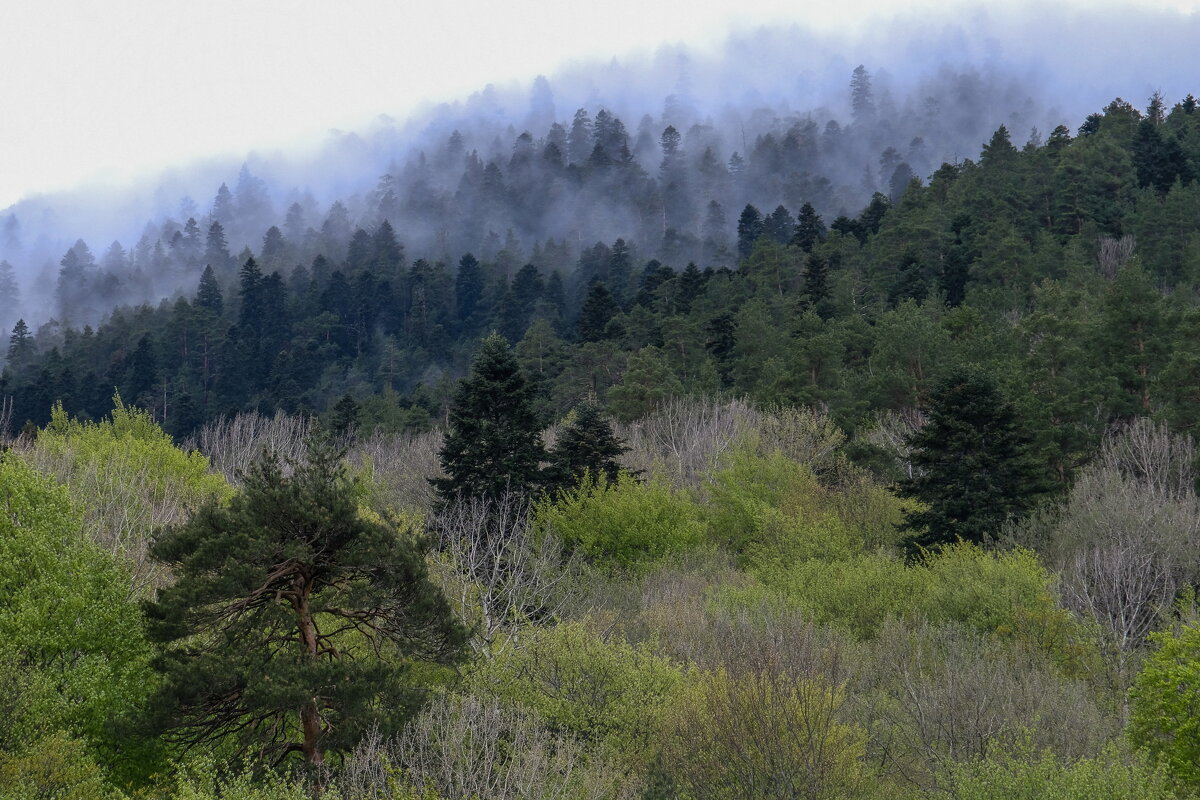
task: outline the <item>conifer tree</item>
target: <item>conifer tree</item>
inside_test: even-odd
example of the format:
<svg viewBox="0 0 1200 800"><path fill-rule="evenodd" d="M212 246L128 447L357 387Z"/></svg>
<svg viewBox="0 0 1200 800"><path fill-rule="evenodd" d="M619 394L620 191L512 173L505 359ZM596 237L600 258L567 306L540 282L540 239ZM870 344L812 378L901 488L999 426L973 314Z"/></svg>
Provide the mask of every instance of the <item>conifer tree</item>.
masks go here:
<svg viewBox="0 0 1200 800"><path fill-rule="evenodd" d="M809 253L814 246L825 238L826 230L823 222L811 203L806 202L802 206L798 214L796 223L790 243Z"/></svg>
<svg viewBox="0 0 1200 800"><path fill-rule="evenodd" d="M233 269L235 262L229 251L224 226L218 221L214 221L210 226L207 236L203 258L207 265L223 275L230 273Z"/></svg>
<svg viewBox="0 0 1200 800"><path fill-rule="evenodd" d="M276 457L268 452L248 469L241 492L225 507L211 502L184 524L158 533L151 554L170 567L176 581L147 606L149 636L166 647L156 663L164 678L151 707L156 726L184 745L232 744L240 753L276 764L296 753L313 768L326 762L328 754L347 753L369 732L393 733L418 709L424 692L410 678L413 662L449 665L460 661L466 636L439 590L430 582L417 537L359 511L360 492L342 464L342 453L326 442L310 439L305 459L286 473Z"/></svg>
<svg viewBox="0 0 1200 800"><path fill-rule="evenodd" d="M201 276L195 301L195 306L209 310L214 317L220 317L223 311L223 299L221 290L211 265L207 265Z"/></svg>
<svg viewBox="0 0 1200 800"><path fill-rule="evenodd" d="M824 258L816 254L811 254L808 258L804 278L804 290L805 299L809 307L813 308L822 319L826 319L833 314L829 299L830 291L828 285L828 263Z"/></svg>
<svg viewBox="0 0 1200 800"><path fill-rule="evenodd" d="M590 402L585 402L575 408L572 419L563 427L550 454L549 483L557 489L571 489L587 476L594 480L604 479L611 482L616 480L620 467L617 459L628 450L614 432L598 406Z"/></svg>
<svg viewBox="0 0 1200 800"><path fill-rule="evenodd" d="M333 433L338 436L347 436L353 433L359 424L360 408L351 395L346 394L333 406L330 426Z"/></svg>
<svg viewBox="0 0 1200 800"><path fill-rule="evenodd" d="M22 319L18 319L11 332L7 354L8 367L17 368L24 365L27 360L32 356L34 349L33 338L26 322Z"/></svg>
<svg viewBox="0 0 1200 800"><path fill-rule="evenodd" d="M533 393L506 341L496 333L485 338L468 376L460 382L453 397L445 440L439 455L445 476L431 480L443 504L472 497L494 499L508 492L523 495L532 494L541 487L543 480L541 464L545 457L533 403Z"/></svg>
<svg viewBox="0 0 1200 800"><path fill-rule="evenodd" d="M606 330L609 323L619 310L616 302L603 283L595 282L590 287L582 307L577 325L577 330L581 341L586 342L600 341L607 338Z"/></svg>
<svg viewBox="0 0 1200 800"><path fill-rule="evenodd" d="M900 495L920 501L926 507L906 512L903 527L912 533L907 542L911 550L928 549L962 540L978 544L999 533L1002 524L1029 511L1049 487L1046 471L1034 455L1029 438L1020 425L1014 406L1003 398L991 378L973 368L954 368L932 393L927 409L928 424L911 437L912 461L919 474L901 483Z"/></svg>
<svg viewBox="0 0 1200 800"><path fill-rule="evenodd" d="M796 223L785 206L779 205L772 213L763 219L763 235L779 244L784 245L788 244L793 236Z"/></svg>
<svg viewBox="0 0 1200 800"><path fill-rule="evenodd" d="M455 281L455 310L457 319L464 335L475 331L481 311L484 288L484 280L481 266L472 254L467 253L460 260Z"/></svg>
<svg viewBox="0 0 1200 800"><path fill-rule="evenodd" d="M753 249L754 242L763 234L764 224L761 213L757 208L749 204L743 209L738 222L738 236L737 249L739 258L745 259L749 257Z"/></svg>

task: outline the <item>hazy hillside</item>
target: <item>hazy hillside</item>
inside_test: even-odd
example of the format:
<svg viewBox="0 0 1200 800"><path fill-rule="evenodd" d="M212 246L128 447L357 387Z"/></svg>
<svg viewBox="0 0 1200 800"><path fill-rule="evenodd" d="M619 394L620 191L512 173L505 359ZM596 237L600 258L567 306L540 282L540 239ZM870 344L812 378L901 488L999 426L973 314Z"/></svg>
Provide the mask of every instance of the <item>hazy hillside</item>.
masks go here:
<svg viewBox="0 0 1200 800"><path fill-rule="evenodd" d="M644 256L676 265L727 266L738 214L747 202L765 210L811 203L824 218L857 213L877 190L894 197L910 174L925 179L942 163L977 158L981 144L1003 123L1018 145L1079 119L1119 95L1141 106L1156 88L1173 98L1187 92L1189 71L1185 44L1195 23L1158 12L1101 21L1061 10L1037 19L1000 13L961 27L904 18L842 38L791 29L765 29L733 35L718 51L691 52L679 45L599 64L580 64L523 85L495 86L400 121L383 117L359 132L334 132L320 145L195 162L136 186L111 187L28 199L0 214L0 257L13 265L21 299L5 301L0 323L95 322L115 304L136 304L195 290L212 222L221 222L228 251L261 253L268 228L278 226L287 244L284 272L320 253L338 261L355 227L371 230L388 218L408 256L451 264L466 251L489 261L503 248L518 265L529 259L535 245L562 247L562 261L573 262L585 246L622 238ZM82 239L98 266L91 285L76 290L94 297L87 309L63 308L58 279L64 253ZM1120 63L1063 55L1094 52L1119 38L1123 42ZM1145 40L1126 35L1146 28Z"/></svg>

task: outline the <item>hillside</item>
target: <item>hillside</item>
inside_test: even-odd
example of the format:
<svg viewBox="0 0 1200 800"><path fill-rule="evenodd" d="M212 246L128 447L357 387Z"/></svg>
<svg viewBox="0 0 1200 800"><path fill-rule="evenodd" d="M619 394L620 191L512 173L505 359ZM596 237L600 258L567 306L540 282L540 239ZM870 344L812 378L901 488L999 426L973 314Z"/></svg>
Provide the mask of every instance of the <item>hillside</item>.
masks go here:
<svg viewBox="0 0 1200 800"><path fill-rule="evenodd" d="M495 329L513 345L537 386L539 417L547 425L588 395L598 398L620 419L636 419L668 396L725 394L765 403L822 407L850 432L872 428L878 418L910 417L947 366L966 361L984 366L1019 404L1052 469L1065 482L1113 422L1146 415L1190 431L1197 414L1189 387L1195 355L1193 302L1199 264L1196 170L1200 167L1200 117L1190 96L1169 109L1156 97L1144 113L1120 99L1083 121L1074 134L1063 127L1018 148L1005 128L995 131L977 159L942 165L929 180L902 180L853 216L824 217L813 205L738 208L735 230L715 229L698 254L681 240L675 258L650 258L626 239L589 244L575 259L562 241L456 254L451 262L410 259L386 219L368 232L343 220L337 237L293 239L271 227L260 250L234 258L216 241L197 255L207 267L193 292L172 302L117 310L97 328L56 326L12 337L2 392L13 397L12 424L44 424L56 399L70 412L100 418L115 388L182 438L207 420L240 410L326 413L345 396L361 407L364 429L421 430L443 417L452 380L463 374L480 336ZM62 301L80 312L103 301L92 284L107 273L81 244L64 256L58 283ZM583 196L600 184L622 202L637 202L637 163L564 167ZM543 201L545 191L509 191L499 170L491 169L493 188L505 202ZM696 208L707 195L683 180L680 196ZM483 201L463 187L455 197Z"/></svg>
<svg viewBox="0 0 1200 800"><path fill-rule="evenodd" d="M958 68L922 59L894 75L813 52L788 62L796 32L729 43L742 60L728 69L667 47L646 63L591 67L518 89L490 87L462 103L336 138L308 161L266 157L186 169L126 192L29 197L0 217L0 324L10 329L0 387L0 800L936 800L1186 800L1200 796L1200 612L1200 456L1200 110L1194 97L1115 100L1062 125L1049 90L1014 70ZM762 63L812 65L777 94ZM219 177L211 204L165 200ZM124 230L111 246L89 246L83 231Z"/></svg>

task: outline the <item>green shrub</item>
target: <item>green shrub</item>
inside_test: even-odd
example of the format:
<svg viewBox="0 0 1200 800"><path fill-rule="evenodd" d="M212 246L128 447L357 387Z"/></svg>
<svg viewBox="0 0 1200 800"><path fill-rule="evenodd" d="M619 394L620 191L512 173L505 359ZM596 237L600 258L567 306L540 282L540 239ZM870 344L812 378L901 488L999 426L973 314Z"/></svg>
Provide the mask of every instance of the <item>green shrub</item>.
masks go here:
<svg viewBox="0 0 1200 800"><path fill-rule="evenodd" d="M739 605L761 603L763 590L780 594L779 600L801 610L813 623L830 625L848 631L859 638L872 638L889 617L912 617L925 607L925 595L929 592L928 575L924 570L911 568L895 558L882 554L871 554L834 562L806 561L787 566L779 565L756 571L762 582L763 589L721 591L718 595Z"/></svg>
<svg viewBox="0 0 1200 800"><path fill-rule="evenodd" d="M1128 733L1130 740L1137 746L1143 748L1176 779L1196 789L1200 789L1200 623L1183 627L1177 634L1166 632L1150 636L1157 649L1147 658L1130 691L1131 711Z"/></svg>
<svg viewBox="0 0 1200 800"><path fill-rule="evenodd" d="M863 555L839 561L800 561L789 565L778 563L755 570L763 588L723 590L717 596L738 605L761 602L763 591L780 595L776 601L804 611L813 622L842 628L861 638L873 638L889 617L963 625L981 633L1017 642L1029 649L1051 655L1065 667L1086 656L1084 627L1056 602L1052 575L1031 551L991 552L963 542L946 548L926 562L912 565L882 553Z"/></svg>
<svg viewBox="0 0 1200 800"><path fill-rule="evenodd" d="M1094 759L1081 759L1073 763L1064 763L1051 754L1019 759L1011 758L979 760L955 764L950 769L950 791L955 800L1172 800L1180 796L1174 793L1164 772L1135 761L1127 761L1110 751Z"/></svg>
<svg viewBox="0 0 1200 800"><path fill-rule="evenodd" d="M645 764L657 750L657 734L663 714L684 682L686 674L679 666L653 653L648 646L635 646L618 637L603 638L581 623L566 623L556 627L532 630L522 641L522 647L511 649L474 676L481 688L507 701L534 710L551 725L573 733L583 741L605 747L624 764Z"/></svg>
<svg viewBox="0 0 1200 800"><path fill-rule="evenodd" d="M126 796L107 784L102 770L89 752L84 741L60 732L52 734L17 752L8 754L0 753L0 800L121 800Z"/></svg>
<svg viewBox="0 0 1200 800"><path fill-rule="evenodd" d="M269 773L256 777L248 772L229 776L210 758L202 757L183 766L172 790L163 795L163 800L312 800L314 795L307 784L303 781ZM334 789L321 793L322 800L341 800L341 795Z"/></svg>
<svg viewBox="0 0 1200 800"><path fill-rule="evenodd" d="M9 456L0 460L0 667L6 676L0 687L0 747L14 749L52 730L61 729L95 744L111 736L110 723L140 705L150 687L149 648L145 641L140 611L129 595L128 577L120 565L81 535L80 516L65 488ZM123 742L126 753L134 748L132 742Z"/></svg>
<svg viewBox="0 0 1200 800"><path fill-rule="evenodd" d="M695 548L704 541L704 529L697 506L685 492L673 489L661 479L642 482L623 472L614 484L603 480L593 483L586 481L578 488L564 493L555 500L542 502L535 511L535 526L551 532L567 545L577 549L593 562L602 566L641 570L667 555Z"/></svg>
<svg viewBox="0 0 1200 800"><path fill-rule="evenodd" d="M816 558L831 560L845 558L861 548L861 544L837 514L824 490L808 467L791 460L777 449L764 457L749 447L742 446L723 459L725 466L714 474L708 491L707 520L711 538L749 562L776 561L788 562Z"/></svg>
<svg viewBox="0 0 1200 800"><path fill-rule="evenodd" d="M208 460L198 452L184 453L145 411L124 406L118 395L111 417L97 424L70 419L59 404L54 407L50 424L19 457L39 470L53 476L67 486L83 514L83 529L96 544L129 563L134 584L140 591L166 579L166 575L146 558L150 534L156 527L180 523L195 509L210 499L224 500L232 496L232 489L221 475L210 474Z"/></svg>
<svg viewBox="0 0 1200 800"><path fill-rule="evenodd" d="M985 551L971 544L960 543L943 549L924 566L929 576L929 590L925 598L924 616L934 622L955 622L983 633L1011 639L1062 659L1072 659L1083 637L1081 626L1070 613L1059 605L1054 592L1054 575L1042 565L1034 553L1023 548L1005 552Z"/></svg>
<svg viewBox="0 0 1200 800"><path fill-rule="evenodd" d="M839 712L844 702L843 692L814 679L749 672L735 675L720 670L704 675L690 685L667 717L664 762L673 778L688 791L688 797L716 800L772 800L796 797L830 800L856 796L868 777L862 762L865 752L866 732L839 720Z"/></svg>

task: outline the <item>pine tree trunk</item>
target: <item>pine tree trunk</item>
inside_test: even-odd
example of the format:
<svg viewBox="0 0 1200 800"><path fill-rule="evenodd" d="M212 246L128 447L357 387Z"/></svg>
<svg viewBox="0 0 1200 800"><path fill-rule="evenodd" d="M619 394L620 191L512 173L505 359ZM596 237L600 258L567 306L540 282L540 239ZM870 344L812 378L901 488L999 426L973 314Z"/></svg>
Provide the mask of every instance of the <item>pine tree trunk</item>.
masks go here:
<svg viewBox="0 0 1200 800"><path fill-rule="evenodd" d="M302 744L302 751L307 762L315 767L323 764L323 754L318 743L322 732L317 699L313 698L301 708L300 714L303 739ZM301 587L300 598L296 605L296 610L299 616L299 625L301 640L306 657L315 660L318 654L318 645L316 629L310 608L307 587Z"/></svg>

